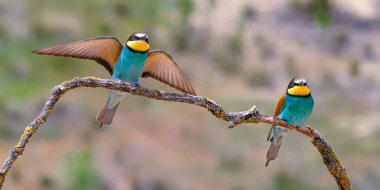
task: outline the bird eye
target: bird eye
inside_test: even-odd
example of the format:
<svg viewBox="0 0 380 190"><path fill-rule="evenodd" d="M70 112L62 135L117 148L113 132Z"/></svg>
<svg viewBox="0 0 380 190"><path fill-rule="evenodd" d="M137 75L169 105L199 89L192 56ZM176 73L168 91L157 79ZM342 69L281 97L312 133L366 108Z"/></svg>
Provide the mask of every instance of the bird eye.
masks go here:
<svg viewBox="0 0 380 190"><path fill-rule="evenodd" d="M294 82L293 81L292 86L297 86L297 84L298 83Z"/></svg>

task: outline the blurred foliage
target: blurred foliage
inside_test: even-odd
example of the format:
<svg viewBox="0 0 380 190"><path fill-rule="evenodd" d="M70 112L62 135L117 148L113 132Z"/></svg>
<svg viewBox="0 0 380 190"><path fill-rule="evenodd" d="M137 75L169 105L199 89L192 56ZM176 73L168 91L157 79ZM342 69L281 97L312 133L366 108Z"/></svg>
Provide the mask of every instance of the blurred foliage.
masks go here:
<svg viewBox="0 0 380 190"><path fill-rule="evenodd" d="M186 50L189 46L190 38L191 38L190 34L189 17L194 8L194 4L192 0L177 0L177 5L180 15L178 26L176 30L174 30L176 38L176 45L179 50L182 51Z"/></svg>
<svg viewBox="0 0 380 190"><path fill-rule="evenodd" d="M152 190L166 190L167 189L164 182L161 180L160 181L156 181L153 186Z"/></svg>
<svg viewBox="0 0 380 190"><path fill-rule="evenodd" d="M380 188L380 176L374 172L370 171L368 171L364 174L364 178L366 182L366 184L356 184L356 187L359 189L378 189L379 186Z"/></svg>
<svg viewBox="0 0 380 190"><path fill-rule="evenodd" d="M274 179L274 183L276 187L275 189L282 190L287 190L302 189L306 189L310 190L317 189L311 185L311 184L303 182L301 178L292 176L287 172L278 172Z"/></svg>
<svg viewBox="0 0 380 190"><path fill-rule="evenodd" d="M313 11L314 17L317 23L318 23L322 26L329 26L331 23L331 7L330 0L312 0L312 2L311 6Z"/></svg>
<svg viewBox="0 0 380 190"><path fill-rule="evenodd" d="M364 55L365 55L367 59L371 59L375 57L375 51L373 45L371 43L367 43L364 47Z"/></svg>
<svg viewBox="0 0 380 190"><path fill-rule="evenodd" d="M258 87L266 87L271 85L271 78L269 73L268 75L268 72L261 70L260 71L256 71L248 74L246 76L248 84L253 88Z"/></svg>
<svg viewBox="0 0 380 190"><path fill-rule="evenodd" d="M194 4L192 0L178 0L178 4L179 12L181 13L182 17L181 17L182 19L180 20L187 22L188 22L189 17L191 13L194 9Z"/></svg>
<svg viewBox="0 0 380 190"><path fill-rule="evenodd" d="M43 189L55 189L56 186L54 180L49 176L45 176L47 175L43 176L40 179L40 187Z"/></svg>
<svg viewBox="0 0 380 190"><path fill-rule="evenodd" d="M168 187L164 181L158 179L151 181L142 183L138 181L134 181L132 185L134 187L131 189L136 190L148 190L146 189L153 190L168 190L173 189Z"/></svg>
<svg viewBox="0 0 380 190"><path fill-rule="evenodd" d="M292 78L292 77L296 76L297 70L296 64L296 60L295 60L294 56L290 55L289 54L285 60L285 68L287 75L288 73L288 78Z"/></svg>
<svg viewBox="0 0 380 190"><path fill-rule="evenodd" d="M12 171L11 176L14 181L18 183L21 183L23 175L22 177L22 173L21 170L17 167L14 168L12 168Z"/></svg>
<svg viewBox="0 0 380 190"><path fill-rule="evenodd" d="M331 25L332 19L332 6L330 0L306 0L308 1L300 0L293 0L291 4L292 7L297 11L302 14L307 18L313 18L314 22L318 24L323 27L327 27Z"/></svg>
<svg viewBox="0 0 380 190"><path fill-rule="evenodd" d="M333 73L329 71L326 71L323 75L322 82L321 86L325 91L336 92L339 90L340 86L336 78L337 76Z"/></svg>
<svg viewBox="0 0 380 190"><path fill-rule="evenodd" d="M220 157L219 166L220 169L223 170L230 172L238 172L242 170L244 166L243 165L241 158L237 156L232 156L224 155Z"/></svg>
<svg viewBox="0 0 380 190"><path fill-rule="evenodd" d="M349 42L349 36L346 31L339 31L336 35L335 33L334 41L335 43L333 48L334 52L339 53L340 53L344 50L342 49L347 46Z"/></svg>
<svg viewBox="0 0 380 190"><path fill-rule="evenodd" d="M228 75L234 75L238 73L240 69L240 64L238 59L235 59L235 56L232 56L227 53L223 54L219 54L218 56L215 56L215 62L217 62L216 66L218 70L219 70L225 74Z"/></svg>
<svg viewBox="0 0 380 190"><path fill-rule="evenodd" d="M272 42L266 37L262 34L259 34L254 37L254 42L256 46L257 47L261 58L265 60L267 60L271 58L275 55L275 49Z"/></svg>
<svg viewBox="0 0 380 190"><path fill-rule="evenodd" d="M96 168L93 162L93 156L89 150L83 150L79 152L72 153L68 156L66 165L67 175L67 183L68 181L67 187L68 189L87 190L91 190L102 189L102 183L99 171Z"/></svg>
<svg viewBox="0 0 380 190"><path fill-rule="evenodd" d="M243 44L244 27L244 23L246 22L240 22L240 23L236 30L234 34L231 38L229 44L229 48L231 53L235 55L241 55L243 51Z"/></svg>
<svg viewBox="0 0 380 190"><path fill-rule="evenodd" d="M245 5L244 7L243 5L242 18L245 21L251 21L255 19L257 15L257 11L256 10L253 6L249 5Z"/></svg>
<svg viewBox="0 0 380 190"><path fill-rule="evenodd" d="M256 14L255 10L252 6L246 5L246 7L245 5L241 11L241 14L236 28L234 33L230 39L229 43L229 47L231 54L238 56L242 56L241 55L243 52L243 43L245 40L243 39L246 30L245 27L248 21L252 20L255 18Z"/></svg>
<svg viewBox="0 0 380 190"><path fill-rule="evenodd" d="M13 132L9 126L4 124L0 124L0 137L4 139L12 139L17 136L15 132Z"/></svg>
<svg viewBox="0 0 380 190"><path fill-rule="evenodd" d="M360 73L360 68L361 66L358 60L356 59L352 59L350 62L350 75L353 77L358 77Z"/></svg>

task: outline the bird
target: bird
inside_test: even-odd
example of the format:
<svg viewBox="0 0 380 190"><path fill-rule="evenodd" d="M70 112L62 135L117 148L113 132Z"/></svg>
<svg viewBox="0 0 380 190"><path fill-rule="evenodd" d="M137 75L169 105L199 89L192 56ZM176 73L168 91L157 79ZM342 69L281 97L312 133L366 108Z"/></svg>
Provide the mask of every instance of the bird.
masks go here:
<svg viewBox="0 0 380 190"><path fill-rule="evenodd" d="M31 53L42 55L50 55L63 57L67 57L92 60L101 65L112 75L112 80L121 80L136 86L140 86L140 78L151 77L187 94L196 95L192 86L185 74L170 55L164 51L160 50L150 51L149 38L147 34L139 32L135 32L130 35L124 46L117 38L110 36L103 36L71 42L42 49L35 50ZM99 114L95 117L100 123L100 128L104 124L109 125L111 124L116 111L121 100L124 99L127 93L115 90L111 90L106 104Z"/></svg>
<svg viewBox="0 0 380 190"><path fill-rule="evenodd" d="M309 88L308 87L306 79L301 77L294 77L289 83L287 87L286 91L281 97L278 102L277 106L274 113L274 117L279 118L286 121L287 125L291 125L296 127L301 128L306 120L310 117L314 106L314 101ZM280 126L272 125L271 129L266 140L272 142L267 153L266 168L270 161L274 160L278 156L279 150L283 141L285 137L288 132L288 129Z"/></svg>

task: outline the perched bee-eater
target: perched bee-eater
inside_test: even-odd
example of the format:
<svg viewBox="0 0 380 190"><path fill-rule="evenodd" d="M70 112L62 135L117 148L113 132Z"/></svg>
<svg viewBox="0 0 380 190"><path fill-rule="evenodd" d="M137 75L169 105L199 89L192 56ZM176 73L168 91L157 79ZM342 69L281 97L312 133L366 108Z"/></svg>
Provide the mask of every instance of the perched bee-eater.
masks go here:
<svg viewBox="0 0 380 190"><path fill-rule="evenodd" d="M288 125L291 125L300 128L309 117L311 115L314 104L313 98L307 85L307 81L303 78L293 78L289 83L285 94L283 94L278 102L274 115L274 117L282 119L286 121ZM270 148L267 153L267 157L266 166L268 166L269 162L275 159L278 155L279 149L288 131L285 127L277 126L273 125L268 135L267 140L271 142Z"/></svg>
<svg viewBox="0 0 380 190"><path fill-rule="evenodd" d="M143 33L133 33L126 42L125 46L120 43L115 37L98 37L90 39L82 40L33 51L38 54L59 56L93 60L105 67L112 76L112 80L120 80L125 81L133 85L139 85L141 77L151 77L169 85L185 93L195 95L195 91L183 72L174 61L172 57L163 51L150 51L148 36ZM116 110L120 101L128 94L120 91L111 90L108 100L102 111L95 118L101 123L100 127L104 124L111 124Z"/></svg>

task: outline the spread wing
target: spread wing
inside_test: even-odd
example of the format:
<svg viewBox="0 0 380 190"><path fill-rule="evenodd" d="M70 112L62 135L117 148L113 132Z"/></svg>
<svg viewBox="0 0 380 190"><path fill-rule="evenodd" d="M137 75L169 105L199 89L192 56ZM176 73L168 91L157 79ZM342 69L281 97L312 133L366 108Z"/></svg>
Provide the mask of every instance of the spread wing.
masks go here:
<svg viewBox="0 0 380 190"><path fill-rule="evenodd" d="M172 57L163 51L153 51L149 52L142 77L152 77L181 91L192 95L196 94L192 86L189 81L186 77L184 73L175 62Z"/></svg>
<svg viewBox="0 0 380 190"><path fill-rule="evenodd" d="M100 37L89 39L72 42L43 49L33 51L33 53L44 55L50 55L66 57L70 57L82 59L87 59L95 61L106 68L108 72L112 75L113 68L116 63L121 52L123 48L123 46L115 37Z"/></svg>
<svg viewBox="0 0 380 190"><path fill-rule="evenodd" d="M276 109L273 116L275 117L280 114L281 111L284 105L286 96L286 93L282 95L277 104ZM267 137L267 141L271 140L271 136L274 125L271 128Z"/></svg>

